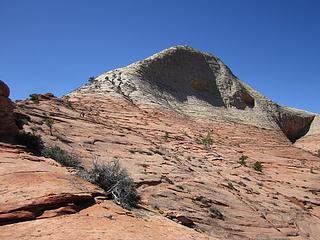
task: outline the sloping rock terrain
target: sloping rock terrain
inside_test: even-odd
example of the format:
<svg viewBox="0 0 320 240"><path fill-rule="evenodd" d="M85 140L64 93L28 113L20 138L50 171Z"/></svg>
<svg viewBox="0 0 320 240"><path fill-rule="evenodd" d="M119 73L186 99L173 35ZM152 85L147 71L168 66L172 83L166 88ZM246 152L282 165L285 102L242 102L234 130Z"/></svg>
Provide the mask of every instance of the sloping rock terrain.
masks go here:
<svg viewBox="0 0 320 240"><path fill-rule="evenodd" d="M235 77L229 68L213 55L199 52L189 47L177 46L163 51L137 63L102 74L86 85L59 99L50 94L35 101L27 100L17 102L15 111L29 119L23 130L40 135L47 146L58 146L80 157L85 168L90 168L94 161L107 162L117 158L134 179L142 199L140 208L132 211L123 210L107 199L103 191L77 176L72 169L63 168L52 160L34 156L21 147L9 144L0 144L1 152L0 239L210 239L263 239L316 240L320 234L320 159L318 155L320 128L318 115L278 105L260 94ZM43 120L49 116L54 120L51 137L50 130Z"/></svg>

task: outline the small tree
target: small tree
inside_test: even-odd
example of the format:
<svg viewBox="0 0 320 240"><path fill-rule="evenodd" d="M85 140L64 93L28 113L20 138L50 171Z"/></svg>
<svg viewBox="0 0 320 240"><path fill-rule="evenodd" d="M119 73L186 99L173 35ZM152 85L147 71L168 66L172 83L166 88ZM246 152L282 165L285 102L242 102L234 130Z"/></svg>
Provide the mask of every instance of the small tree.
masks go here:
<svg viewBox="0 0 320 240"><path fill-rule="evenodd" d="M248 158L248 156L242 155L239 159L239 164L243 166L247 166L246 161Z"/></svg>
<svg viewBox="0 0 320 240"><path fill-rule="evenodd" d="M30 99L31 100L35 103L37 103L39 100L39 98L37 94L31 94L29 95Z"/></svg>
<svg viewBox="0 0 320 240"><path fill-rule="evenodd" d="M202 143L206 148L210 148L213 143L213 138L212 140L211 134L212 133L208 132L205 138L202 139Z"/></svg>
<svg viewBox="0 0 320 240"><path fill-rule="evenodd" d="M50 135L53 136L52 129L54 123L54 119L50 117L47 117L44 122L49 128L50 132Z"/></svg>

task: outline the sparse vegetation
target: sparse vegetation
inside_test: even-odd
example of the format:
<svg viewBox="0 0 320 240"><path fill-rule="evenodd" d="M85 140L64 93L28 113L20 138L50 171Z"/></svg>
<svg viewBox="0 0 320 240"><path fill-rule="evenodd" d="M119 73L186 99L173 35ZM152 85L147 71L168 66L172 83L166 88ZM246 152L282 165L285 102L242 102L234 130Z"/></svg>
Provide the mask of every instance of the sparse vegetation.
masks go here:
<svg viewBox="0 0 320 240"><path fill-rule="evenodd" d="M75 156L71 155L67 152L63 150L59 147L57 146L53 146L55 147L51 147L43 149L41 153L42 155L43 156L47 158L51 158L58 162L62 165L68 167L72 167L76 169L82 168L81 162L79 158Z"/></svg>
<svg viewBox="0 0 320 240"><path fill-rule="evenodd" d="M221 213L219 209L218 209L214 206L212 205L209 209L210 212L212 217L215 218L219 219L223 219L224 217L222 213Z"/></svg>
<svg viewBox="0 0 320 240"><path fill-rule="evenodd" d="M43 141L42 140L40 136L22 131L17 135L17 143L26 147L27 149L36 154L40 154L44 147Z"/></svg>
<svg viewBox="0 0 320 240"><path fill-rule="evenodd" d="M228 182L228 188L232 190L236 190L232 182Z"/></svg>
<svg viewBox="0 0 320 240"><path fill-rule="evenodd" d="M54 119L50 117L46 117L48 118L45 118L44 123L48 126L50 131L50 135L53 136L52 129L54 123Z"/></svg>
<svg viewBox="0 0 320 240"><path fill-rule="evenodd" d="M262 172L263 167L260 161L256 161L252 166L252 168L256 171Z"/></svg>
<svg viewBox="0 0 320 240"><path fill-rule="evenodd" d="M36 103L39 101L39 98L37 94L31 94L29 95L30 99L31 100Z"/></svg>
<svg viewBox="0 0 320 240"><path fill-rule="evenodd" d="M170 136L169 132L166 131L164 137L166 141L170 138Z"/></svg>
<svg viewBox="0 0 320 240"><path fill-rule="evenodd" d="M211 134L212 133L208 132L205 138L202 139L202 143L206 148L210 148L211 147L213 143L213 138L212 140Z"/></svg>
<svg viewBox="0 0 320 240"><path fill-rule="evenodd" d="M91 78L90 76L88 80L91 84L95 79L95 76L91 76Z"/></svg>
<svg viewBox="0 0 320 240"><path fill-rule="evenodd" d="M111 162L106 164L102 164L94 163L93 168L87 172L85 178L91 182L103 188L106 192L111 194L113 201L125 208L130 209L136 207L140 199L140 198L136 190L136 187L132 178L130 177L125 169L121 167L118 160L114 160Z"/></svg>
<svg viewBox="0 0 320 240"><path fill-rule="evenodd" d="M71 102L69 101L67 101L65 105L66 108L73 110L74 109Z"/></svg>
<svg viewBox="0 0 320 240"><path fill-rule="evenodd" d="M246 161L248 158L248 156L242 155L239 159L239 164L243 166L247 166Z"/></svg>
<svg viewBox="0 0 320 240"><path fill-rule="evenodd" d="M23 129L23 126L27 124L28 124L28 119L20 116L17 116L15 120L15 122L19 129Z"/></svg>

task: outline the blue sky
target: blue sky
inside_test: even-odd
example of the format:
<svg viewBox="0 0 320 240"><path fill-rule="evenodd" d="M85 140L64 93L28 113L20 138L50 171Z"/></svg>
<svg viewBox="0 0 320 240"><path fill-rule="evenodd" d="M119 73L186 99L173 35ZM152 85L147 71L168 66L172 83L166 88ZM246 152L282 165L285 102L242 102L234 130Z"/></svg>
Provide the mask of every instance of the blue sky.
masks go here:
<svg viewBox="0 0 320 240"><path fill-rule="evenodd" d="M148 0L119 0L115 1L99 0L0 0L0 78L10 85L13 99L24 99L31 93L39 93L52 92L56 95L60 96L87 82L88 77L119 67L127 65L173 45L184 44L216 54L226 63L239 78L270 98L282 104L320 113L320 83L319 79L320 63L320 1L314 0L170 0L153 1Z"/></svg>

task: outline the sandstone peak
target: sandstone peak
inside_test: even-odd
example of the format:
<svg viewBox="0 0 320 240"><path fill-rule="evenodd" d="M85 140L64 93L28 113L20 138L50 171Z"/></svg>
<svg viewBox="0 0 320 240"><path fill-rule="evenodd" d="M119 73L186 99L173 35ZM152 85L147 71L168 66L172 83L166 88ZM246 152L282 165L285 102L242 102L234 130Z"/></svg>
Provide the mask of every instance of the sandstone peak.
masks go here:
<svg viewBox="0 0 320 240"><path fill-rule="evenodd" d="M106 72L96 77L94 81L70 93L69 96L76 96L98 94L114 94L123 97L134 104L143 104L161 106L191 116L202 117L213 117L274 129L280 128L289 139L293 142L307 133L315 114L280 106L253 89L237 78L225 64L217 57L211 54L198 51L188 46L176 46L164 50L149 57L125 67Z"/></svg>

